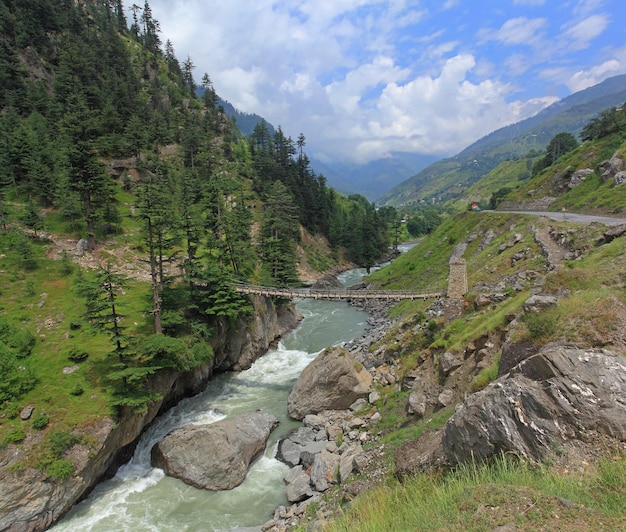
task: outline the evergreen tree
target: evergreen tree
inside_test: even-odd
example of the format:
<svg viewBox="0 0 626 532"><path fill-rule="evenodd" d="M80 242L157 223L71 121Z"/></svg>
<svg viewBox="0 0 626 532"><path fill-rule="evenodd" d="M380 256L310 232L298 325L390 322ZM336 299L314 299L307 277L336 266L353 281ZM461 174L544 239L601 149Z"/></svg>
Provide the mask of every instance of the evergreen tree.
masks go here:
<svg viewBox="0 0 626 532"><path fill-rule="evenodd" d="M299 237L299 230L298 215L292 196L284 184L276 180L271 186L265 198L263 220L261 230L261 255L263 268L270 282L283 286L292 285L298 281L298 276L296 270L296 252L295 245Z"/></svg>

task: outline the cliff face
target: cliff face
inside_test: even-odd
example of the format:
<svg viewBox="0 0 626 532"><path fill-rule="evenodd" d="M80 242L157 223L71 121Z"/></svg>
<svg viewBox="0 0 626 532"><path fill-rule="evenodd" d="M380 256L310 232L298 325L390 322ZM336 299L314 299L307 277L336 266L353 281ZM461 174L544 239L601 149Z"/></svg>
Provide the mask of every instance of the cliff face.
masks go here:
<svg viewBox="0 0 626 532"><path fill-rule="evenodd" d="M82 430L89 444L76 444L65 456L75 464L75 474L65 481L55 481L46 477L41 471L33 468L18 470L17 466L25 460L29 448L37 441L27 440L21 445L9 445L0 456L0 530L15 532L43 530L49 527L68 511L75 503L86 496L100 480L113 473L119 466L130 458L137 440L143 431L158 415L183 398L201 392L214 373L232 369L237 370L247 368L283 334L296 326L300 318L291 305L276 306L270 298L254 297L252 301L255 311L253 317L241 317L234 325L222 324L214 346L215 357L211 364L199 367L189 372L161 372L152 379L150 387L164 398L155 403L144 414L129 410L123 412L118 420L105 416L95 424Z"/></svg>

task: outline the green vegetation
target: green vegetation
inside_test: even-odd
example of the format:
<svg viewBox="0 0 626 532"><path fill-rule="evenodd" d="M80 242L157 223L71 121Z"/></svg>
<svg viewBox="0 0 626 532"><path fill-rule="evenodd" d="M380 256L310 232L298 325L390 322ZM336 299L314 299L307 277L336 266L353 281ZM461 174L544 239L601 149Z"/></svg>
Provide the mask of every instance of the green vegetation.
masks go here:
<svg viewBox="0 0 626 532"><path fill-rule="evenodd" d="M626 459L618 455L588 470L556 473L548 466L534 468L528 464L504 457L499 458L490 464L464 466L445 474L424 474L409 478L402 483L391 481L357 499L338 521L324 529L330 531L361 531L474 530L492 530L498 526L513 525L519 530L554 529L588 529L617 530L625 526Z"/></svg>
<svg viewBox="0 0 626 532"><path fill-rule="evenodd" d="M603 124L596 133L581 133L581 139L585 141L573 149L569 149L558 157L546 152L543 159L544 163L535 167L532 178L522 182L504 197L509 200L520 201L532 200L546 196L556 198L550 206L551 210L557 211L563 209L586 213L593 213L617 216L626 214L626 188L615 183L614 179L604 174L607 167L606 162L615 155L623 158L625 154L623 144L626 139L623 111L612 108L601 114L613 117L612 119L596 118L589 123L590 128L597 120ZM568 185L572 176L578 170L592 170L582 181L572 186Z"/></svg>

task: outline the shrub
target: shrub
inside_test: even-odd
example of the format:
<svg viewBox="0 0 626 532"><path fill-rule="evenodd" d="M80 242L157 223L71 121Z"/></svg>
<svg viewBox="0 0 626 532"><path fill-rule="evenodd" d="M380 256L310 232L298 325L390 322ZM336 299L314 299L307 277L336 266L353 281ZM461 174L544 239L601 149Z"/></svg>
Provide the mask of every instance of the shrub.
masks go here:
<svg viewBox="0 0 626 532"><path fill-rule="evenodd" d="M39 430L44 430L48 425L49 421L49 417L45 411L38 411L33 418L32 425L34 429Z"/></svg>
<svg viewBox="0 0 626 532"><path fill-rule="evenodd" d="M56 460L49 464L45 469L46 473L49 477L54 478L61 480L65 480L71 476L74 471L74 467L73 463L69 460L65 459L59 459L61 460Z"/></svg>
<svg viewBox="0 0 626 532"><path fill-rule="evenodd" d="M87 359L89 355L88 354L88 353L81 349L74 347L69 351L68 355L68 359L73 362L81 362Z"/></svg>
<svg viewBox="0 0 626 532"><path fill-rule="evenodd" d="M540 313L532 312L524 314L523 321L528 331L529 339L535 342L544 342L553 339L558 330L559 322L559 316L556 312L549 310Z"/></svg>
<svg viewBox="0 0 626 532"><path fill-rule="evenodd" d="M3 447L9 444L16 444L22 442L26 437L24 430L20 427L13 427L4 437L2 443Z"/></svg>
<svg viewBox="0 0 626 532"><path fill-rule="evenodd" d="M79 396L83 394L84 392L84 390L80 383L76 383L76 384L70 392L71 395L75 396Z"/></svg>
<svg viewBox="0 0 626 532"><path fill-rule="evenodd" d="M17 358L24 358L30 355L35 344L36 338L28 329L19 329L12 334L7 343L14 351Z"/></svg>
<svg viewBox="0 0 626 532"><path fill-rule="evenodd" d="M55 431L48 435L45 441L45 446L54 459L58 460L65 451L72 447L75 443L79 443L82 439L80 436L63 431Z"/></svg>

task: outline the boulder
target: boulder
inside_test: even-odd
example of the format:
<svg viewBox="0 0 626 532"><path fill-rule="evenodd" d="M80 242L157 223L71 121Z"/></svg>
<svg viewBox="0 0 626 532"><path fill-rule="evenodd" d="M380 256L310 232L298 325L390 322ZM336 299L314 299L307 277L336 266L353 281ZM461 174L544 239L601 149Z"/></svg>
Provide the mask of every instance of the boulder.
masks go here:
<svg viewBox="0 0 626 532"><path fill-rule="evenodd" d="M407 414L414 414L420 418L425 415L428 403L428 399L424 393L420 391L413 390L410 395L408 400L407 407Z"/></svg>
<svg viewBox="0 0 626 532"><path fill-rule="evenodd" d="M509 374L502 377L483 390L468 397L446 424L442 443L447 458L452 464L485 459L501 453L511 453L532 461L541 461L565 440L577 438L588 431L596 431L621 440L626 440L626 359L609 351L560 345L550 345L513 368Z"/></svg>
<svg viewBox="0 0 626 532"><path fill-rule="evenodd" d="M525 301L523 307L525 312L539 312L544 309L553 306L557 305L558 301L555 296L547 295L533 295Z"/></svg>
<svg viewBox="0 0 626 532"><path fill-rule="evenodd" d="M328 443L328 439L320 438L318 432L309 427L301 427L286 435L279 443L278 447L277 458L287 464L293 467L302 463L302 454L307 453L313 455L326 449Z"/></svg>
<svg viewBox="0 0 626 532"><path fill-rule="evenodd" d="M207 425L187 426L174 430L152 448L152 465L161 468L169 475L180 479L193 486L214 491L231 489L239 485L245 478L249 465L256 456L263 451L270 433L278 425L278 421L273 415L260 411L248 413Z"/></svg>
<svg viewBox="0 0 626 532"><path fill-rule="evenodd" d="M439 369L442 376L447 377L451 373L462 366L463 362L458 356L451 352L447 351L440 356L439 363Z"/></svg>
<svg viewBox="0 0 626 532"><path fill-rule="evenodd" d="M331 453L326 451L323 451L316 455L313 462L310 475L310 483L314 486L316 491L321 492L325 491L332 485L337 483L339 479L338 478L339 466L341 458L338 454Z"/></svg>
<svg viewBox="0 0 626 532"><path fill-rule="evenodd" d="M423 472L448 465L447 458L442 447L443 429L426 430L419 439L406 442L394 450L395 476L401 479L407 476Z"/></svg>
<svg viewBox="0 0 626 532"><path fill-rule="evenodd" d="M363 449L361 445L357 443L350 446L342 453L339 464L339 478L342 483L346 481L347 477L355 470L355 459L363 453Z"/></svg>
<svg viewBox="0 0 626 532"><path fill-rule="evenodd" d="M288 398L288 412L291 417L301 420L308 414L316 414L325 410L339 410L348 409L359 397L367 398L372 381L370 373L345 349L340 346L327 349L320 354L304 369L291 392Z"/></svg>
<svg viewBox="0 0 626 532"><path fill-rule="evenodd" d="M290 476L285 478L285 480L288 484L286 493L288 501L291 503L295 503L303 501L313 496L315 493L310 483L310 476L304 471L302 467L299 466L290 472Z"/></svg>

